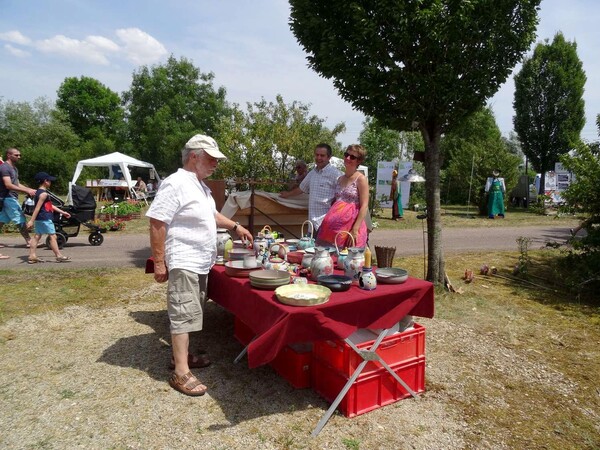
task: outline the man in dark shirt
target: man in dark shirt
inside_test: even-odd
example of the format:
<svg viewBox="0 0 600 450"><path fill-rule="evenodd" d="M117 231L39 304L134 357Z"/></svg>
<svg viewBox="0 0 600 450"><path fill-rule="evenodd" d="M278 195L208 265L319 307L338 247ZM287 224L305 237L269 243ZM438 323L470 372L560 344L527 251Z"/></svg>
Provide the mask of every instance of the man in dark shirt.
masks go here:
<svg viewBox="0 0 600 450"><path fill-rule="evenodd" d="M35 195L35 190L20 184L18 177L18 171L16 166L21 157L21 152L15 148L9 148L6 152L5 163L0 165L0 203L2 203L2 209L0 212L0 229L7 223L14 223L18 225L21 233L29 247L30 236L26 226L26 220L18 200L19 191L31 196Z"/></svg>

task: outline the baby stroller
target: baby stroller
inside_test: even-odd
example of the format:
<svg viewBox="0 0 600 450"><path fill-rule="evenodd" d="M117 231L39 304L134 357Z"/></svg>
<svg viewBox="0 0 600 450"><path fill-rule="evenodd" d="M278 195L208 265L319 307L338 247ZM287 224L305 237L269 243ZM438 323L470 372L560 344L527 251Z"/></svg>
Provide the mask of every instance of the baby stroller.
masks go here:
<svg viewBox="0 0 600 450"><path fill-rule="evenodd" d="M91 230L88 240L92 246L99 246L103 243L104 239L99 226L91 223L95 217L96 202L93 194L90 189L80 186L73 185L71 193L73 205L65 206L65 202L54 194L48 191L49 197L54 205L63 210L69 213L72 217L67 218L58 213L54 213L53 222L55 226L58 247L62 249L70 237L76 237L79 233L81 226L82 225ZM32 199L28 198L23 205L23 209L24 213L30 215L33 213L35 206ZM49 248L50 237L47 237L46 244Z"/></svg>

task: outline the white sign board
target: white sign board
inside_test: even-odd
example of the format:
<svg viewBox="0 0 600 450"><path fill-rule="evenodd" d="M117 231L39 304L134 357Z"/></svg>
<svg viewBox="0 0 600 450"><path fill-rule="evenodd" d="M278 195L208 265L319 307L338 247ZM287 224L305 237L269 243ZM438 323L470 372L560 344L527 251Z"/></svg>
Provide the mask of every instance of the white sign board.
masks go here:
<svg viewBox="0 0 600 450"><path fill-rule="evenodd" d="M398 178L401 179L413 166L413 162L394 162L380 161L377 166L377 174L376 197L382 207L392 207L392 202L390 199L392 176L393 170L397 168L398 172ZM402 205L404 209L408 207L411 182L401 182Z"/></svg>

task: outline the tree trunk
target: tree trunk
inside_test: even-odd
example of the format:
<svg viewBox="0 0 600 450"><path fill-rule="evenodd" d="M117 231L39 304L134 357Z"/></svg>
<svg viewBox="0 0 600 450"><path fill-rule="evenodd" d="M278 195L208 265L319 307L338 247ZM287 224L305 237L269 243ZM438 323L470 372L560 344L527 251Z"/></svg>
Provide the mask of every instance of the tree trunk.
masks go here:
<svg viewBox="0 0 600 450"><path fill-rule="evenodd" d="M441 207L440 196L440 171L441 163L439 146L441 135L441 128L435 123L426 123L421 126L421 131L425 144L425 166L428 239L428 259L427 280L437 285L443 285L445 273L442 240Z"/></svg>

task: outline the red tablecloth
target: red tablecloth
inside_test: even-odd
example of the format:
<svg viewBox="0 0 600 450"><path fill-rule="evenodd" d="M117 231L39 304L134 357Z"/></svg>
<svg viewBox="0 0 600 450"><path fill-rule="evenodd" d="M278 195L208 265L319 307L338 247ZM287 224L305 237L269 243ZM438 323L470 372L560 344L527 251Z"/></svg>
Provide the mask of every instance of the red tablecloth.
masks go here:
<svg viewBox="0 0 600 450"><path fill-rule="evenodd" d="M432 283L410 277L404 284L379 284L374 291L364 291L353 285L347 292L334 292L326 304L308 307L287 306L279 302L272 290L259 290L252 287L248 278L233 278L225 274L223 266L214 266L208 277L208 297L234 314L253 330L257 336L250 344L248 350L249 367L253 368L267 363L274 359L281 349L292 343L344 338L348 337L359 328L389 328L408 314L431 318L434 314L434 296Z"/></svg>

